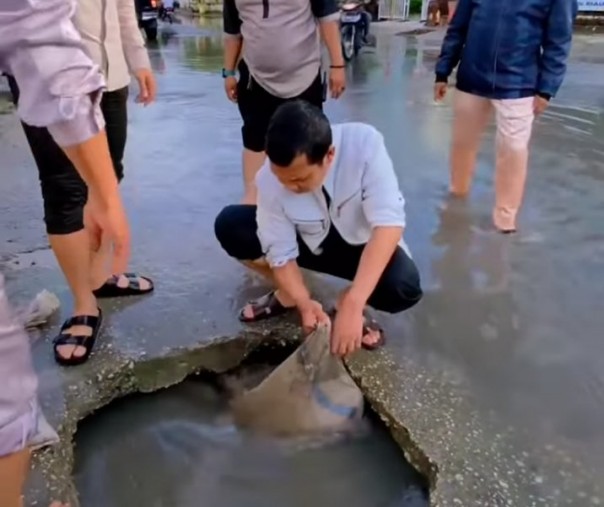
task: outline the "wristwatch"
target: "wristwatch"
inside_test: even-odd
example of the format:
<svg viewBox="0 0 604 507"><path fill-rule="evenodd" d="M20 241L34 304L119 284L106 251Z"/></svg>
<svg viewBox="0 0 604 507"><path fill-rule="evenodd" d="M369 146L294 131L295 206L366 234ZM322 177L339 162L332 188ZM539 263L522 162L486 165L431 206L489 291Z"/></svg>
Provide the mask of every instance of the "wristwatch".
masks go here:
<svg viewBox="0 0 604 507"><path fill-rule="evenodd" d="M222 77L226 79L226 78L231 77L235 77L236 75L236 71L234 70L228 70L224 68L222 70Z"/></svg>

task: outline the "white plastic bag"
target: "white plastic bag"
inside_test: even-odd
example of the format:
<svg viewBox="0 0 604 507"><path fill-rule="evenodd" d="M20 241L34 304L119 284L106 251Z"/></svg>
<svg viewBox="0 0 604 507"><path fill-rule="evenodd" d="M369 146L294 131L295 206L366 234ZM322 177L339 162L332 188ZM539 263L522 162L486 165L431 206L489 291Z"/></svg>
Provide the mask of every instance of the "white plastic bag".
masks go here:
<svg viewBox="0 0 604 507"><path fill-rule="evenodd" d="M60 307L60 302L56 295L46 290L42 290L30 303L27 308L19 312L21 320L26 328L30 329L36 327L46 324L50 318Z"/></svg>
<svg viewBox="0 0 604 507"><path fill-rule="evenodd" d="M296 436L313 433L332 432L354 429L363 415L364 404L363 395L348 373L341 359L330 354L330 332L328 327L322 327L310 335L299 348L278 367L258 386L233 400L232 407L235 422L241 427L252 429L259 432L279 436Z"/></svg>

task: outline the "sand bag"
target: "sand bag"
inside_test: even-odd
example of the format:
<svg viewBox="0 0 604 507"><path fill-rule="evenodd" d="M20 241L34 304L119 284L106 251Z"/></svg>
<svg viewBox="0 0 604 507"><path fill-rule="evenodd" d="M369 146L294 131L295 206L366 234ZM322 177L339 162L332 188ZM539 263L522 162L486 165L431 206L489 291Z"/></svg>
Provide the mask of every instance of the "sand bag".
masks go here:
<svg viewBox="0 0 604 507"><path fill-rule="evenodd" d="M330 342L330 332L328 327L322 327L310 335L299 348L278 367L258 386L234 399L232 403L233 415L237 425L267 434L279 436L296 436L313 433L330 432L337 432L354 428L362 417L364 405L363 395L348 373L341 359L331 355L329 348Z"/></svg>

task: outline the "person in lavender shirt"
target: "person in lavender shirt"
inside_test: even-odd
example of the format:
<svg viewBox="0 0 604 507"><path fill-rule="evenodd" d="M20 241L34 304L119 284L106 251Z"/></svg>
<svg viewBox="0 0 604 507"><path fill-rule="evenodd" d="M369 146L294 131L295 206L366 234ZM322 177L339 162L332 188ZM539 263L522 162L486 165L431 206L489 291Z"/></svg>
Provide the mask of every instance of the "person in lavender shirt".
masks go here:
<svg viewBox="0 0 604 507"><path fill-rule="evenodd" d="M23 127L38 169L44 206L44 218L50 244L73 295L73 317L65 322L54 342L54 354L58 363L67 366L81 364L86 360L100 330L102 317L97 308L97 298L139 295L153 291L151 279L132 273L111 271L109 267L112 253L110 242L98 234L98 228L87 209L87 190L83 180L47 130L24 122ZM128 119L127 106L131 74L137 79L139 91L137 102L147 105L155 99L156 86L149 59L138 24L133 0L77 0L74 23L81 36L87 54L100 68L106 80L106 91L103 95L100 106L105 120L109 147L116 176L120 182L124 176L123 159L126 144ZM16 103L19 98L19 79L8 78ZM77 337L92 337L78 345L76 341Z"/></svg>
<svg viewBox="0 0 604 507"><path fill-rule="evenodd" d="M124 270L128 262L130 247L130 234L108 146L103 117L99 105L105 85L102 74L85 53L78 33L71 22L75 8L73 0L3 0L0 4L0 71L12 74L22 86L18 112L24 122L37 127L47 127L56 142L64 151L88 186L91 215L114 246L114 270ZM0 402L0 506L5 507L18 507L22 504L21 491L28 466L28 444L35 439L39 410L37 402L37 381L31 362L28 337L9 307L3 280L0 274Z"/></svg>

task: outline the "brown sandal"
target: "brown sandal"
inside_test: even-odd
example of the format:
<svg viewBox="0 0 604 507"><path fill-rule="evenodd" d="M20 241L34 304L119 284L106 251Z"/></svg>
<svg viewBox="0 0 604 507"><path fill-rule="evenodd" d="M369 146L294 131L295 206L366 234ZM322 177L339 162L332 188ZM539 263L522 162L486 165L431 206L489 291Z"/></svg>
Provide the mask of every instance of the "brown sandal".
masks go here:
<svg viewBox="0 0 604 507"><path fill-rule="evenodd" d="M282 305L278 300L275 293L276 291L273 290L267 294L247 303L252 306L253 317L245 317L244 312L245 308L241 309L239 313L239 321L246 323L252 323L283 315L294 309Z"/></svg>

